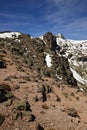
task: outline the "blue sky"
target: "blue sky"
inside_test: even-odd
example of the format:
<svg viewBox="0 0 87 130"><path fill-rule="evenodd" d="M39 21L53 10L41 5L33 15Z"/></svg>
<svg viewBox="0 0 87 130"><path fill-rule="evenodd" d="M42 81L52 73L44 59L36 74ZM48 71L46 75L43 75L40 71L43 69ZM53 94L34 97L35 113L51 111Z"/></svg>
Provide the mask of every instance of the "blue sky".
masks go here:
<svg viewBox="0 0 87 130"><path fill-rule="evenodd" d="M17 31L30 34L33 36L37 37L44 34L49 31L52 32L54 33L52 34L62 33L67 38L80 40L78 39L87 39L87 0L3 0L1 1L0 2L0 31L8 31L6 30L13 31Z"/></svg>

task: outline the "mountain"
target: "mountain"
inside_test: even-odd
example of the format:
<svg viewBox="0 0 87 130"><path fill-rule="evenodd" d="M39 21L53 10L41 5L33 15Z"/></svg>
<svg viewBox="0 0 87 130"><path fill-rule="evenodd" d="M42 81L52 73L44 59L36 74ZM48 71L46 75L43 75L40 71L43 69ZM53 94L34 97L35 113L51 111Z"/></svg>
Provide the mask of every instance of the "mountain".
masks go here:
<svg viewBox="0 0 87 130"><path fill-rule="evenodd" d="M86 86L87 88L87 40L78 41L67 39L63 39L65 38L58 36L60 35L56 35L57 44L61 47L61 49L60 54L65 57L68 58L69 64L74 77L77 81L78 82L78 86L83 86L83 90Z"/></svg>
<svg viewBox="0 0 87 130"><path fill-rule="evenodd" d="M65 128L69 130L73 129L74 130L82 129L87 127L86 117L87 113L86 109L87 105L87 59L87 40L81 41L76 41L67 39L61 34L54 35L50 32L49 32L38 38L32 38L29 34L25 34L18 32L11 32L1 32L0 35L0 93L0 129L3 130L12 130L10 129L17 130L26 130L30 129L37 130L55 130L59 129L61 130L65 130Z"/></svg>
<svg viewBox="0 0 87 130"><path fill-rule="evenodd" d="M64 39L66 38L62 35L64 34L60 34L60 33L56 35L55 34L57 45L61 48L59 49L61 50L57 51L59 56L59 53L61 57L62 56L68 59L69 65L71 70L73 74L73 76L77 81L79 87L82 87L83 85L83 90L86 89L87 85L87 40L77 41L68 39ZM43 36L39 38L42 39L44 41L43 37Z"/></svg>

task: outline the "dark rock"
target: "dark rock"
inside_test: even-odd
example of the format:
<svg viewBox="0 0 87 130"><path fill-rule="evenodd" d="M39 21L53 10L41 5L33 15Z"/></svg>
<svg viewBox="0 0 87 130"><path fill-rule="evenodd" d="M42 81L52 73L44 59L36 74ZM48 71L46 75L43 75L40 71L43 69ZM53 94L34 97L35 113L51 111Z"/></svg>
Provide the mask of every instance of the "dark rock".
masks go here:
<svg viewBox="0 0 87 130"><path fill-rule="evenodd" d="M28 122L33 122L35 120L35 116L31 113L33 112L28 111L24 111L22 112L24 119Z"/></svg>
<svg viewBox="0 0 87 130"><path fill-rule="evenodd" d="M40 91L42 95L41 97L41 101L43 101L43 102L47 100L46 94L46 90L44 85L43 84Z"/></svg>
<svg viewBox="0 0 87 130"><path fill-rule="evenodd" d="M57 57L56 63L57 61L57 68L56 66L57 70L57 74L60 75L61 75L63 81L67 84L77 86L77 82L73 76L73 75L70 69L69 63L67 58L63 57Z"/></svg>
<svg viewBox="0 0 87 130"><path fill-rule="evenodd" d="M12 94L10 86L5 84L0 84L0 103L1 103L8 100L9 99L13 97L13 94Z"/></svg>
<svg viewBox="0 0 87 130"><path fill-rule="evenodd" d="M0 59L0 69L5 69L6 68L6 64L5 61L1 61Z"/></svg>
<svg viewBox="0 0 87 130"><path fill-rule="evenodd" d="M78 113L77 112L74 108L69 108L68 111L68 115L74 117L79 117Z"/></svg>
<svg viewBox="0 0 87 130"><path fill-rule="evenodd" d="M15 120L22 120L22 112L18 110L16 110L13 114L12 118Z"/></svg>
<svg viewBox="0 0 87 130"><path fill-rule="evenodd" d="M0 115L0 126L1 126L5 119L5 118L1 113Z"/></svg>
<svg viewBox="0 0 87 130"><path fill-rule="evenodd" d="M14 103L14 108L18 110L27 111L31 111L29 102L28 101L20 100L15 100Z"/></svg>
<svg viewBox="0 0 87 130"><path fill-rule="evenodd" d="M35 103L36 102L38 101L38 97L36 95L34 98Z"/></svg>
<svg viewBox="0 0 87 130"><path fill-rule="evenodd" d="M46 43L46 48L51 50L55 50L57 47L58 46L56 42L56 37L50 32L46 33L43 37L43 39Z"/></svg>
<svg viewBox="0 0 87 130"><path fill-rule="evenodd" d="M87 62L87 56L81 56L83 57L78 57L77 61L78 59L78 63L79 62L83 61L81 62Z"/></svg>
<svg viewBox="0 0 87 130"><path fill-rule="evenodd" d="M44 130L44 128L39 124L36 125L36 130Z"/></svg>
<svg viewBox="0 0 87 130"><path fill-rule="evenodd" d="M61 102L61 98L57 95L56 96L56 101Z"/></svg>

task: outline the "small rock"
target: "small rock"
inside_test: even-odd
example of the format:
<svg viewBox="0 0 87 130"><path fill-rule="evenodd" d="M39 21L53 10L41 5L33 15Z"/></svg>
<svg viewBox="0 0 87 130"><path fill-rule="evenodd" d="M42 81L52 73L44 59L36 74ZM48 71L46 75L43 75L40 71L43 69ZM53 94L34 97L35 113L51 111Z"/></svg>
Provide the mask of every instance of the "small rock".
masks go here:
<svg viewBox="0 0 87 130"><path fill-rule="evenodd" d="M36 130L44 130L44 128L39 124L36 125Z"/></svg>
<svg viewBox="0 0 87 130"><path fill-rule="evenodd" d="M57 94L55 100L59 102L61 102L61 99Z"/></svg>
<svg viewBox="0 0 87 130"><path fill-rule="evenodd" d="M24 100L15 100L14 103L14 108L18 109L17 110L30 111L31 111L29 102Z"/></svg>
<svg viewBox="0 0 87 130"><path fill-rule="evenodd" d="M36 95L34 98L35 103L36 102L38 101L38 97Z"/></svg>
<svg viewBox="0 0 87 130"><path fill-rule="evenodd" d="M79 117L78 113L77 112L74 108L69 108L68 111L68 115L74 117Z"/></svg>
<svg viewBox="0 0 87 130"><path fill-rule="evenodd" d="M4 101L4 105L6 106L10 106L12 103L12 99L8 99L5 103Z"/></svg>
<svg viewBox="0 0 87 130"><path fill-rule="evenodd" d="M21 120L22 118L22 112L20 111L16 111L13 116L12 118L15 120Z"/></svg>
<svg viewBox="0 0 87 130"><path fill-rule="evenodd" d="M6 67L6 63L5 62L0 60L0 69L5 69Z"/></svg>
<svg viewBox="0 0 87 130"><path fill-rule="evenodd" d="M1 113L0 116L0 127L3 122L4 122L5 118Z"/></svg>
<svg viewBox="0 0 87 130"><path fill-rule="evenodd" d="M31 113L33 112L27 111L23 111L22 114L23 112L24 119L25 121L30 122L34 121L35 120L35 116Z"/></svg>
<svg viewBox="0 0 87 130"><path fill-rule="evenodd" d="M20 89L20 87L21 86L17 85L15 86L14 86L12 90L14 91Z"/></svg>

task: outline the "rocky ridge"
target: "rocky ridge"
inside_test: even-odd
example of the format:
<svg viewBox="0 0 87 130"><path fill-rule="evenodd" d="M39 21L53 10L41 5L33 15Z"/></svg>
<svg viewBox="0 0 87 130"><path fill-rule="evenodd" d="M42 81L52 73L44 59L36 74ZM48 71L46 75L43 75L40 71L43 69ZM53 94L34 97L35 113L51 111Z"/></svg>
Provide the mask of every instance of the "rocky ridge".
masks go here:
<svg viewBox="0 0 87 130"><path fill-rule="evenodd" d="M49 32L45 34L42 38L31 38L31 36L26 34L15 32L2 32L0 35L0 73L1 71L0 80L0 130L26 130L30 129L37 130L58 130L56 129L64 130L65 128L69 130L71 129L76 130L84 128L85 129L87 128L86 119L86 108L87 104L86 99L86 84L79 83L74 74L73 71L75 67L73 66L75 61L71 62L72 61L71 57L75 55L72 53L72 48L68 54L71 42L65 39L65 38L62 34L56 36ZM85 62L86 62L86 57L84 58L78 57ZM84 105L83 110L81 109ZM84 54L86 54L86 50L85 52ZM84 80L86 80L86 76L85 78ZM63 125L61 125L64 124L64 128Z"/></svg>

